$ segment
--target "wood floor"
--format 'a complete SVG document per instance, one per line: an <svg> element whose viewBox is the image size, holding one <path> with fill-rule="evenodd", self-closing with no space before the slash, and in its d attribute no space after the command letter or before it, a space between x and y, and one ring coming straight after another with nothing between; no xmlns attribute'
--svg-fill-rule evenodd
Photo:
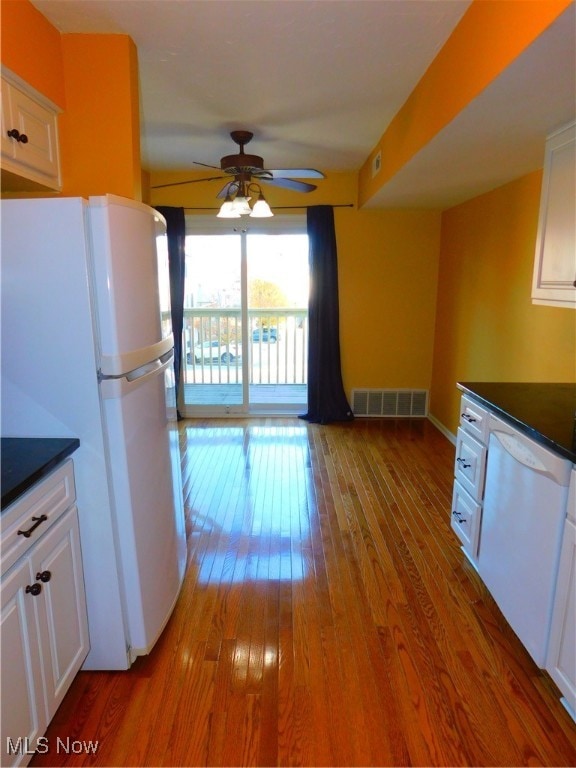
<svg viewBox="0 0 576 768"><path fill-rule="evenodd" d="M567 766L576 764L576 727L563 708L551 679L533 664L463 555L449 527L454 448L427 420L360 420L340 425L310 425L295 418L181 422L181 448L189 543L189 567L176 611L152 654L124 673L80 673L47 733L52 753L34 756L32 765L179 766L528 766ZM81 742L98 742L95 754L86 754Z"/></svg>

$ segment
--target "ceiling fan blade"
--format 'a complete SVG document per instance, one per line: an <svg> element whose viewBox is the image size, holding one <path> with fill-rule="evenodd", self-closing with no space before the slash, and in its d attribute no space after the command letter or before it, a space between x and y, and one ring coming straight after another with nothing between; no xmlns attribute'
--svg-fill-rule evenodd
<svg viewBox="0 0 576 768"><path fill-rule="evenodd" d="M217 198L222 199L226 198L226 197L229 193L231 185L235 183L234 180L231 181L225 184L225 186L221 189L217 195Z"/></svg>
<svg viewBox="0 0 576 768"><path fill-rule="evenodd" d="M224 176L220 176L216 177L213 177L197 179L193 179L189 180L158 185L151 186L151 189L157 189L162 188L182 185L186 184L193 183L205 182L215 180L221 180L227 177Z"/></svg>
<svg viewBox="0 0 576 768"><path fill-rule="evenodd" d="M315 185L300 181L284 178L274 178L272 179L264 177L260 177L259 180L263 183L305 193L311 192L317 188Z"/></svg>
<svg viewBox="0 0 576 768"><path fill-rule="evenodd" d="M198 165L205 167L211 168L219 170L223 170L218 166L215 166L210 164L206 164L201 162L195 161L193 161L193 164Z"/></svg>
<svg viewBox="0 0 576 768"><path fill-rule="evenodd" d="M325 175L320 171L310 168L291 168L287 169L271 169L266 171L272 174L274 178L280 177L285 178L293 178L297 179L304 178L325 178Z"/></svg>

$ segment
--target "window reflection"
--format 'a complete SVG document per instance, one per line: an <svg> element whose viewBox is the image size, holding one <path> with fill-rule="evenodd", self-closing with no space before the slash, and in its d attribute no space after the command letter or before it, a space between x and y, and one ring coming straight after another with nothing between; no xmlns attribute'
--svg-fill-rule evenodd
<svg viewBox="0 0 576 768"><path fill-rule="evenodd" d="M185 431L186 464L188 477L184 477L187 506L192 525L190 536L193 558L200 583L301 580L306 576L306 564L303 554L304 547L310 547L310 508L314 501L307 428L303 426L269 426L251 425L246 427L228 426L187 427Z"/></svg>

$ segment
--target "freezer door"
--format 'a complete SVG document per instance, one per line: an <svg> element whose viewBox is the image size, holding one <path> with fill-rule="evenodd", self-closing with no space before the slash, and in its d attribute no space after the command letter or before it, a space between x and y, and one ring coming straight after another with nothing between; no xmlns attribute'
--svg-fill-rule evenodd
<svg viewBox="0 0 576 768"><path fill-rule="evenodd" d="M170 313L168 262L164 219L153 209L141 203L111 195L89 198L88 214L89 234L91 247L90 262L99 354L99 368L104 375L120 375L162 355L173 346Z"/></svg>
<svg viewBox="0 0 576 768"><path fill-rule="evenodd" d="M151 372L131 381L127 379L102 382L102 402L109 455L109 468L113 497L113 506L122 582L131 658L148 653L158 638L171 613L182 583L186 558L185 530L181 484L174 483L179 474L174 471L171 460L170 425L167 415L164 371L161 366L157 372Z"/></svg>

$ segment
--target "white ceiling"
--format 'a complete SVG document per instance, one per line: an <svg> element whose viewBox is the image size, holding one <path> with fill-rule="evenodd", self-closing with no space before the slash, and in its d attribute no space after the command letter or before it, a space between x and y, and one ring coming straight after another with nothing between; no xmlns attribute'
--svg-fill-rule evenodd
<svg viewBox="0 0 576 768"><path fill-rule="evenodd" d="M314 167L325 172L359 170L389 124L469 6L471 0L32 0L33 4L62 32L121 33L129 35L137 45L140 73L143 165L150 170L201 170L193 161L218 166L220 157L238 151L229 137L230 130L241 128L254 131L254 138L246 151L263 156L267 168ZM525 53L370 201L370 205L416 205L446 207L542 166L543 140L549 131L575 115L576 27L573 5Z"/></svg>

